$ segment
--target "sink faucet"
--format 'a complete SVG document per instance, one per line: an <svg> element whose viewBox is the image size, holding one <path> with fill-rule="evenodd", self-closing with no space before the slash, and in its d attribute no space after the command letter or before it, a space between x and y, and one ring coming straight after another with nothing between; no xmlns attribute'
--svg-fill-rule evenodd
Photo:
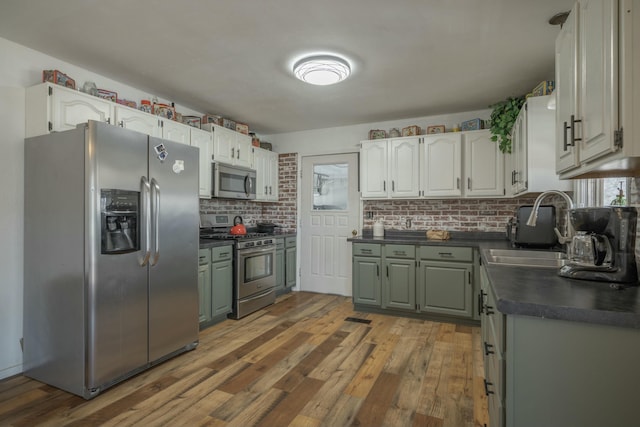
<svg viewBox="0 0 640 427"><path fill-rule="evenodd" d="M553 228L558 238L559 243L563 245L567 245L567 255L569 255L570 246L574 233L572 225L571 226L570 210L574 208L572 200L566 193L556 190L549 190L540 194L536 199L530 215L526 223L527 226L535 227L537 220L538 210L542 200L548 195L553 194L561 196L565 201L567 205L566 218L566 235L563 236L559 231L557 227Z"/></svg>

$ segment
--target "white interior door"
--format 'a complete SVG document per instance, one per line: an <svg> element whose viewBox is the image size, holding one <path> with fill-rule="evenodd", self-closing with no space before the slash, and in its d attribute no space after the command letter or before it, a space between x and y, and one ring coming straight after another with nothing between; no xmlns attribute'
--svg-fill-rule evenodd
<svg viewBox="0 0 640 427"><path fill-rule="evenodd" d="M300 290L351 296L351 245L346 239L350 237L353 230L358 230L360 211L358 188L358 158L356 153L332 155L304 157L302 162L301 205L301 279L299 285Z"/></svg>

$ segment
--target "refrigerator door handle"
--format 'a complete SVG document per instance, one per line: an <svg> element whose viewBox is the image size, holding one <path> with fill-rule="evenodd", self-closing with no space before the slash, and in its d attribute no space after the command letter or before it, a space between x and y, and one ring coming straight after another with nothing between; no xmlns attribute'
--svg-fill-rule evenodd
<svg viewBox="0 0 640 427"><path fill-rule="evenodd" d="M152 178L151 183L151 187L152 215L153 225L152 227L154 231L154 247L152 253L153 253L151 262L151 266L155 266L158 262L160 256L159 239L159 223L160 201L160 188L155 178Z"/></svg>
<svg viewBox="0 0 640 427"><path fill-rule="evenodd" d="M150 249L151 244L150 239L151 226L150 225L150 187L148 179L144 176L141 179L141 187L142 209L140 216L143 220L144 234L144 253L142 261L140 262L140 266L143 267L147 265L150 259L151 254Z"/></svg>

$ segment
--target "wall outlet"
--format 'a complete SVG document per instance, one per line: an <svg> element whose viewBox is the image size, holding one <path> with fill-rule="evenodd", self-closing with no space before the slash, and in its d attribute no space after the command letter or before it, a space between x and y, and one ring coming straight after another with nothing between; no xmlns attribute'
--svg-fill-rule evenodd
<svg viewBox="0 0 640 427"><path fill-rule="evenodd" d="M366 214L366 218L369 219L373 219L374 216L373 211L367 211Z"/></svg>

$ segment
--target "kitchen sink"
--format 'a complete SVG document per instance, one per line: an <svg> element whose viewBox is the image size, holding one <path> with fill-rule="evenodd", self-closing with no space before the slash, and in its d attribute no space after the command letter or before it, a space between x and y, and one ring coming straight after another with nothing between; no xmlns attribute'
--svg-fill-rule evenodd
<svg viewBox="0 0 640 427"><path fill-rule="evenodd" d="M519 266L545 268L558 268L568 263L567 255L562 252L507 249L489 249L485 251L487 262L490 264L510 266Z"/></svg>

